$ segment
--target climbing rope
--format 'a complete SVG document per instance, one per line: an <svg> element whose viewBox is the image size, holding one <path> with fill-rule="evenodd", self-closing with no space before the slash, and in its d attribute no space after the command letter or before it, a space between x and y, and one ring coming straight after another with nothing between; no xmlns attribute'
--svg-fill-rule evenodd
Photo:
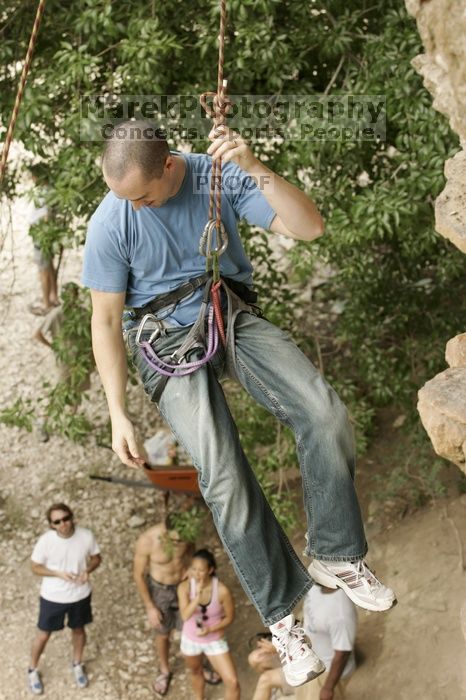
<svg viewBox="0 0 466 700"><path fill-rule="evenodd" d="M228 236L221 219L222 165L222 157L212 160L209 202L208 222L200 239L199 252L206 257L206 271L211 271L213 280L211 291L211 299L214 310L215 320L222 343L226 346L226 340L221 306L220 293L221 283L219 265L219 257L225 250L228 244ZM200 102L203 108L214 123L214 135L219 136L226 120L226 113L229 103L226 97L227 82L223 77L225 40L226 14L226 0L220 0L220 20L217 92L205 92L200 97ZM213 98L211 107L208 103L209 97ZM215 230L215 242L212 238Z"/></svg>
<svg viewBox="0 0 466 700"><path fill-rule="evenodd" d="M13 110L7 132L0 162L0 184L2 183L6 170L6 166L9 150L13 136L18 114L24 91L27 77L30 67L37 39L40 24L45 7L45 0L39 0L39 2L31 35L21 75Z"/></svg>
<svg viewBox="0 0 466 700"><path fill-rule="evenodd" d="M149 366L160 374L167 377L178 376L185 376L194 372L213 358L218 348L218 326L213 322L214 308L213 306L209 309L208 322L208 335L205 354L201 359L181 364L179 361L171 362L167 362L157 355L152 347L150 339L147 341L141 341L138 343L141 348L142 355ZM180 359L184 354L180 352Z"/></svg>

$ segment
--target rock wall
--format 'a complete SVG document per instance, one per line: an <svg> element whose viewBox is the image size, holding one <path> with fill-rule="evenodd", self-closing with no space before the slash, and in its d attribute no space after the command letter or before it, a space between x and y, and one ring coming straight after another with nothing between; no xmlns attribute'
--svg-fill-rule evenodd
<svg viewBox="0 0 466 700"><path fill-rule="evenodd" d="M466 0L405 0L408 11L416 20L419 32L426 52L414 58L412 64L423 78L425 86L433 96L433 106L448 118L452 129L459 135L462 148L456 155L445 163L446 187L437 199L435 205L436 230L456 245L462 252L466 253L466 54ZM451 340L447 345L446 358L450 368L430 380L419 392L418 408L422 422L432 441L435 451L440 455L453 462L466 472L466 333Z"/></svg>

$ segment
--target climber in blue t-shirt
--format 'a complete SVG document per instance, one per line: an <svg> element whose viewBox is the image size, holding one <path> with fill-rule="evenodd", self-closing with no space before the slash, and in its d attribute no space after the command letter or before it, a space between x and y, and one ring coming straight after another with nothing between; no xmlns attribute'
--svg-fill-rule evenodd
<svg viewBox="0 0 466 700"><path fill-rule="evenodd" d="M288 684L298 687L325 670L307 642L291 611L314 581L331 588L341 587L355 603L369 610L388 610L396 600L393 591L378 581L363 560L368 549L354 484L354 449L352 432L344 405L320 374L284 332L259 316L254 308L243 301L234 315L224 314L232 351L220 345L209 361L190 374L165 378L148 363L139 341L151 346L160 359L174 356L195 326L203 295L202 286L165 310L156 323L157 331L140 327L140 308L204 274L205 258L199 253L199 239L208 219L211 160L222 158L223 187L221 203L222 222L228 235L228 247L220 258L220 276L250 289L253 269L237 232L238 219L298 240L310 241L323 234L323 221L316 207L304 192L271 171L255 156L246 141L225 127L220 135L212 134L208 155L171 153L164 138L154 137L149 123L132 121L119 125L104 145L103 176L110 190L91 219L86 244L82 282L91 289L93 307L92 334L96 362L107 397L112 424L114 451L127 466L140 467L145 457L125 408L127 357L121 329L121 317L125 305L135 309L132 327L126 334L127 346L147 392L197 467L201 492L212 513L219 534L241 582L265 624L270 626ZM303 495L307 524L307 555L314 557L307 573L266 501L244 452L220 383L223 376L233 376L255 400L294 430L303 481Z"/></svg>

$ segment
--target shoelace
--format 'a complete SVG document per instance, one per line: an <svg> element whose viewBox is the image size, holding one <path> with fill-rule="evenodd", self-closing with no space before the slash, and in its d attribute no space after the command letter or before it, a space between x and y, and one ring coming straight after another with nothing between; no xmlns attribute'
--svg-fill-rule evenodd
<svg viewBox="0 0 466 700"><path fill-rule="evenodd" d="M304 638L305 632L303 628L296 624L289 630L285 629L274 637L279 641L280 650L285 656L291 660L304 655L306 651L305 647Z"/></svg>
<svg viewBox="0 0 466 700"><path fill-rule="evenodd" d="M375 587L380 587L382 584L376 577L374 573L369 568L363 560L360 560L357 564L357 568L358 578L361 577L366 579L369 585Z"/></svg>

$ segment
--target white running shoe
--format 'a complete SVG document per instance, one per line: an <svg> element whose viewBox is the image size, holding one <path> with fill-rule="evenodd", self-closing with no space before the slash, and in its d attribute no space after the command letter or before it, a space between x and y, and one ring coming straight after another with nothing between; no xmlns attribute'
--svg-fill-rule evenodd
<svg viewBox="0 0 466 700"><path fill-rule="evenodd" d="M73 663L72 668L76 684L81 690L87 687L89 683L88 678L82 663Z"/></svg>
<svg viewBox="0 0 466 700"><path fill-rule="evenodd" d="M294 616L291 614L269 627L272 633L272 642L278 653L286 680L289 685L295 687L302 685L313 679L325 671L325 666L312 649L303 629L294 620Z"/></svg>
<svg viewBox="0 0 466 700"><path fill-rule="evenodd" d="M40 674L37 669L28 669L28 682L29 688L33 694L38 695L43 694L44 690Z"/></svg>
<svg viewBox="0 0 466 700"><path fill-rule="evenodd" d="M390 609L396 602L396 597L392 589L387 587L379 581L363 560L352 562L339 561L335 562L318 560L314 559L308 568L308 572L316 583L332 589L341 588L356 605L371 611L384 611Z"/></svg>

